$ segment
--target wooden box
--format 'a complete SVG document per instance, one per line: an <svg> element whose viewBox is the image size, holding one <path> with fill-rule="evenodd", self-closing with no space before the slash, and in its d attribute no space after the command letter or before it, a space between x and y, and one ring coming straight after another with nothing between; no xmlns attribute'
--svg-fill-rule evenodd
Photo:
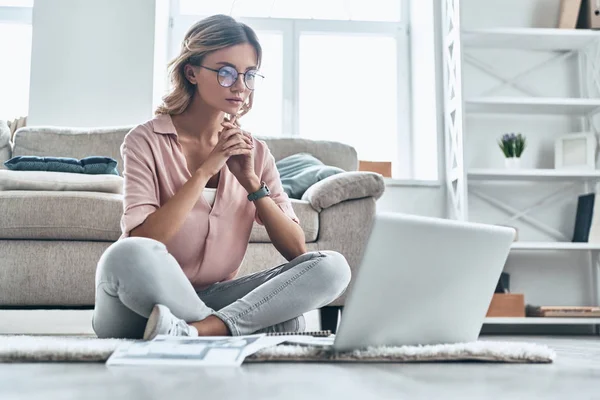
<svg viewBox="0 0 600 400"><path fill-rule="evenodd" d="M524 296L523 294L505 293L495 293L492 299L486 317L525 317L525 307Z"/></svg>
<svg viewBox="0 0 600 400"><path fill-rule="evenodd" d="M576 28L581 6L582 0L561 0L560 7L560 14L558 27L561 29L574 29Z"/></svg>
<svg viewBox="0 0 600 400"><path fill-rule="evenodd" d="M368 171L378 173L386 177L391 178L392 174L392 162L383 162L371 161L359 160L359 171Z"/></svg>

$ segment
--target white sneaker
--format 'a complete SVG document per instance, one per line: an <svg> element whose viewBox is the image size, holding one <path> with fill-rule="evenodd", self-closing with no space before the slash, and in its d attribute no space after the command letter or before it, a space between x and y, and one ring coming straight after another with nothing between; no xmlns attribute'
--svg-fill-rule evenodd
<svg viewBox="0 0 600 400"><path fill-rule="evenodd" d="M185 321L176 317L170 312L169 308L160 304L155 305L149 318L146 326L143 338L145 340L152 340L158 335L185 336L198 336L198 332L196 328L187 324Z"/></svg>

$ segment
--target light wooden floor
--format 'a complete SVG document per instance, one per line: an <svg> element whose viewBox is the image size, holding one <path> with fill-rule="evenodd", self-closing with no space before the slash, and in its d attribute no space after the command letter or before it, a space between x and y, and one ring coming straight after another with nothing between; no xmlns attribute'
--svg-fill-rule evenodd
<svg viewBox="0 0 600 400"><path fill-rule="evenodd" d="M557 351L558 357L553 365L530 365L473 363L387 364L247 364L237 369L136 368L130 367L108 368L103 364L50 363L30 364L0 364L0 399L94 399L119 398L135 400L164 399L381 399L417 398L438 399L444 398L525 399L600 399L600 340L596 337L484 337L483 340L522 340L548 344Z"/></svg>

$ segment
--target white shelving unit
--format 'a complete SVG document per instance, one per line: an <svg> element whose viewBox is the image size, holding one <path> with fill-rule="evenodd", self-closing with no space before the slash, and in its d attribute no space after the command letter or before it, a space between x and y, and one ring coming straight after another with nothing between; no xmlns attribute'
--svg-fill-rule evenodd
<svg viewBox="0 0 600 400"><path fill-rule="evenodd" d="M516 241L511 246L511 250L515 251L520 250L529 251L536 250L543 250L547 251L558 250L585 251L596 251L600 250L600 244L590 243L557 242L544 242L522 241Z"/></svg>
<svg viewBox="0 0 600 400"><path fill-rule="evenodd" d="M466 111L473 113L495 113L538 115L565 115L592 114L600 111L600 99L557 98L504 97L489 97L487 98L470 98L466 100Z"/></svg>
<svg viewBox="0 0 600 400"><path fill-rule="evenodd" d="M538 96L526 85L519 83L523 77L546 65L577 56L581 74L584 55L591 50L597 56L600 52L600 31L527 28L495 28L461 31L462 62L467 63L496 78L503 83L477 97L468 97L463 99L465 115L483 114L506 115L532 115L541 116L564 115L578 118L582 125L580 130L593 130L592 117L600 112L600 73L595 65L590 70L594 77L580 77L579 98L544 97ZM555 237L557 241L541 242L516 241L511 247L511 252L533 251L537 252L568 251L589 252L596 294L596 305L600 305L600 268L599 264L600 244L588 243L573 243L562 233L529 216L529 212L548 199L544 199L524 210L514 209L480 190L480 186L491 183L508 182L555 182L561 184L581 184L584 190L589 190L600 181L600 170L581 171L546 169L468 169L464 168L468 190L464 203L468 205L468 197L475 196L512 215L511 220L521 219ZM555 53L548 60L529 69L513 78L505 78L501 70L478 59L475 55L484 54L480 51L492 49L516 50ZM486 318L484 323L495 325L600 325L600 318L527 318ZM510 86L522 92L522 96L500 97L493 92L502 86ZM589 90L585 90L590 84L599 93L591 96ZM470 49L479 50L472 55Z"/></svg>
<svg viewBox="0 0 600 400"><path fill-rule="evenodd" d="M587 182L596 180L600 181L600 170L580 171L548 169L517 169L513 170L503 169L469 169L467 177L471 181L580 181Z"/></svg>
<svg viewBox="0 0 600 400"><path fill-rule="evenodd" d="M575 325L587 325L596 324L600 325L600 318L570 318L566 317L556 318L520 317L488 317L484 319L486 324L504 324L535 325L558 325L562 324Z"/></svg>
<svg viewBox="0 0 600 400"><path fill-rule="evenodd" d="M582 50L595 43L598 38L599 32L591 30L573 30L546 28L490 28L492 29L468 30L463 31L461 36L464 47L475 48L494 48L515 49L535 51L575 51Z"/></svg>

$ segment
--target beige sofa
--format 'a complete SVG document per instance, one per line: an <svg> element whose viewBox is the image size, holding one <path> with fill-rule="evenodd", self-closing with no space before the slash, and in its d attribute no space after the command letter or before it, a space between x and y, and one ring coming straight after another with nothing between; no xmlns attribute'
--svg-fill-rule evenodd
<svg viewBox="0 0 600 400"><path fill-rule="evenodd" d="M122 211L122 194L96 191L66 190L58 184L51 190L31 190L37 188L25 185L16 190L5 183L0 190L0 308L92 308L94 303L94 283L96 263L105 249L120 236L120 218ZM362 172L347 172L330 177L312 186L301 200L293 200L293 205L306 236L308 250L335 250L345 255L355 276L375 211L376 200L383 194L384 184L380 175ZM81 158L93 155L109 156L117 160L120 173L123 164L120 155L120 145L130 128L76 129L45 127L24 127L15 133L13 142L8 143L5 124L0 124L0 168L5 168L2 162L11 157L20 155L57 156ZM357 170L357 154L352 147L339 143L291 138L260 138L265 140L277 160L298 152L309 152L326 164L336 166L348 171ZM240 275L255 272L286 262L272 245L264 228L255 224ZM337 311L344 303L349 291L321 311L324 328L333 329L337 318ZM4 178L15 171L1 171Z"/></svg>

